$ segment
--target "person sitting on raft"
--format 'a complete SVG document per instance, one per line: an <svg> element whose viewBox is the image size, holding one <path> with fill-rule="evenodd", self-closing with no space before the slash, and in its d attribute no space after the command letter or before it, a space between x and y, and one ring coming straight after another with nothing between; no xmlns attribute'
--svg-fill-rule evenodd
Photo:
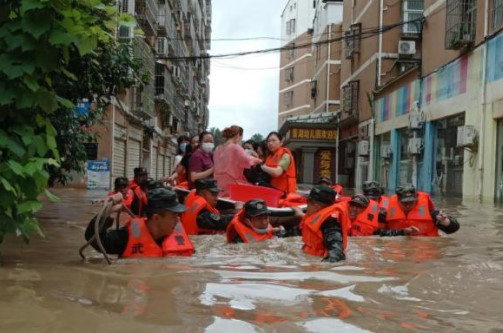
<svg viewBox="0 0 503 333"><path fill-rule="evenodd" d="M274 232L269 220L269 213L265 201L258 199L254 199L245 203L244 208L239 212L235 216L227 228L227 243L251 243L263 241L274 237Z"/></svg>
<svg viewBox="0 0 503 333"><path fill-rule="evenodd" d="M296 175L295 162L292 154L289 149L282 146L282 136L277 132L270 132L266 140L267 141L268 149L270 153L266 160L266 163L261 166L262 170L271 176L270 182L271 186L285 193L285 195L292 193L296 193Z"/></svg>
<svg viewBox="0 0 503 333"><path fill-rule="evenodd" d="M307 204L307 210L304 215L299 207L294 207L295 214L301 218L300 226L302 233L302 238L304 243L303 248L304 252L313 255L322 257L323 261L334 262L345 260L345 252L349 227L347 212L344 208L344 202L336 203L336 191L325 185L315 185L309 193Z"/></svg>
<svg viewBox="0 0 503 333"><path fill-rule="evenodd" d="M218 200L218 195L219 191L215 179L200 179L195 181L196 189L191 191L185 200L185 204L188 209L182 214L181 221L188 235L224 233L234 214L221 214L216 208Z"/></svg>
<svg viewBox="0 0 503 333"><path fill-rule="evenodd" d="M106 230L112 225L113 219L109 216L122 209L122 196L119 192L111 198L116 205L110 210L110 214L104 223L104 227L100 233L100 238L106 253L119 255L124 258L158 257L176 255L190 255L194 254L194 248L179 221L179 214L183 213L188 208L178 202L176 193L165 188L156 188L148 192L148 204L146 210L147 218L132 218L125 227L114 230ZM95 217L89 224L85 232L85 237L88 241L94 236L96 219ZM101 251L95 240L91 244L97 251Z"/></svg>
<svg viewBox="0 0 503 333"><path fill-rule="evenodd" d="M413 236L439 236L439 229L448 234L454 233L459 230L460 226L457 220L441 211L435 209L433 202L428 194L423 192L417 192L415 187L411 184L407 184L398 187L395 194L390 199L389 205L387 211L379 213L379 222L386 223L388 229L404 229L410 227L414 227L419 230Z"/></svg>

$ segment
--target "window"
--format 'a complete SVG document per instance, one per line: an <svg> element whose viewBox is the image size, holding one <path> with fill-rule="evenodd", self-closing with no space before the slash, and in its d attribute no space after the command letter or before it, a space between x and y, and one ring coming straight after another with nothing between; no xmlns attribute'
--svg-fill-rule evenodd
<svg viewBox="0 0 503 333"><path fill-rule="evenodd" d="M503 23L503 4L502 6L503 1L501 0L492 0L492 29L495 30L501 27Z"/></svg>
<svg viewBox="0 0 503 333"><path fill-rule="evenodd" d="M403 30L404 33L420 33L421 27L421 22L420 20L423 16L423 0L405 0L403 6L403 22L411 22L404 25Z"/></svg>
<svg viewBox="0 0 503 333"><path fill-rule="evenodd" d="M293 91L287 91L289 92L285 92L283 96L284 102L284 104L287 109L292 107L293 103Z"/></svg>
<svg viewBox="0 0 503 333"><path fill-rule="evenodd" d="M286 32L289 36L291 33L291 22L290 20L286 22Z"/></svg>
<svg viewBox="0 0 503 333"><path fill-rule="evenodd" d="M293 19L291 21L291 33L295 33L296 31L296 21L297 20Z"/></svg>
<svg viewBox="0 0 503 333"><path fill-rule="evenodd" d="M285 80L288 82L294 81L294 67L290 67L285 69Z"/></svg>
<svg viewBox="0 0 503 333"><path fill-rule="evenodd" d="M344 34L345 48L345 57L348 58L352 58L353 55L360 52L361 32L361 23L357 23L359 24L353 24L350 26L350 30L345 32Z"/></svg>
<svg viewBox="0 0 503 333"><path fill-rule="evenodd" d="M447 49L451 49L455 50L472 45L475 39L476 25L476 0L447 0L446 11L446 24L445 47Z"/></svg>
<svg viewBox="0 0 503 333"><path fill-rule="evenodd" d="M359 81L350 81L347 85L343 87L343 104L342 108L343 112L350 115L354 114L358 111L359 89Z"/></svg>
<svg viewBox="0 0 503 333"><path fill-rule="evenodd" d="M294 58L295 54L295 43L290 43L289 46L289 52L288 56L290 60L291 59Z"/></svg>
<svg viewBox="0 0 503 333"><path fill-rule="evenodd" d="M317 94L317 80L312 80L311 83L310 91L311 93L311 98L314 99L316 98Z"/></svg>

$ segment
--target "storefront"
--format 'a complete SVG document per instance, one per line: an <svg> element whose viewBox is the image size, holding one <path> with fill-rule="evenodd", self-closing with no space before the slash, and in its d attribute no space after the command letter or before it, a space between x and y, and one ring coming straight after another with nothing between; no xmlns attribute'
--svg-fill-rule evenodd
<svg viewBox="0 0 503 333"><path fill-rule="evenodd" d="M436 132L435 139L435 151L434 170L432 182L433 186L433 193L450 196L462 196L463 192L463 170L465 162L464 159L464 149L457 146L458 127L465 125L465 118L464 114L454 116L439 120L434 122Z"/></svg>
<svg viewBox="0 0 503 333"><path fill-rule="evenodd" d="M503 204L503 119L499 119L497 122L497 135L496 150L497 148L496 157L496 189L495 193L496 201Z"/></svg>
<svg viewBox="0 0 503 333"><path fill-rule="evenodd" d="M332 113L329 117L323 117L322 115L310 116L314 118L291 119L284 123L279 132L284 136L284 146L290 149L295 159L297 170L297 182L307 184L314 184L318 182L321 177L328 177L335 181L336 179L336 163L337 157L336 153L337 133L336 124L329 122L334 118ZM308 122L315 119L318 122Z"/></svg>

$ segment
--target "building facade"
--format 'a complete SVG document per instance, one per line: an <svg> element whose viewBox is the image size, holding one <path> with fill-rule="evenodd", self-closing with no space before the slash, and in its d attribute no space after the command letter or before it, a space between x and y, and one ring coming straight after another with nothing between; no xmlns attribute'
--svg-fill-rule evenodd
<svg viewBox="0 0 503 333"><path fill-rule="evenodd" d="M150 74L150 82L146 86L128 89L111 101L111 105L105 114L104 123L95 128L98 135L96 154L90 159L108 159L111 163L111 184L116 177L124 176L133 178L133 169L140 166L147 168L151 177L157 179L171 174L176 150L176 138L182 134L196 135L208 126L209 78L210 63L208 59L187 60L182 58L194 56L205 56L210 48L211 30L211 0L120 0L119 5L119 12L133 14L137 23L136 27L118 26L117 36L122 42L131 44L135 57L142 59L143 70Z"/></svg>
<svg viewBox="0 0 503 333"><path fill-rule="evenodd" d="M346 34L345 53L353 53L350 64L343 62L343 81L341 85L343 97L343 112L351 110L358 112L357 157L354 172L357 187L366 179L377 179L391 192L401 183L415 183L419 189L438 195L457 196L470 200L492 201L503 197L503 137L501 132L503 113L503 61L501 55L503 48L502 21L503 9L499 0L477 1L456 0L416 1L406 0L384 8L377 2L365 1L354 6L345 2L344 29ZM358 97L348 92L353 81L358 89ZM380 27L377 34L370 34L371 27ZM356 41L352 29L358 32ZM368 26L355 26L361 22ZM356 44L360 50L354 51Z"/></svg>
<svg viewBox="0 0 503 333"><path fill-rule="evenodd" d="M282 24L286 33L282 39L285 43L280 57L280 77L278 119L279 130L285 137L285 145L293 151L297 165L298 182L311 184L317 182L323 176L336 179L337 133L334 122L340 109L340 93L339 86L341 69L342 1L291 1L287 3L282 16ZM299 26L291 30L294 22L300 22ZM303 12L295 12L295 8L304 8Z"/></svg>

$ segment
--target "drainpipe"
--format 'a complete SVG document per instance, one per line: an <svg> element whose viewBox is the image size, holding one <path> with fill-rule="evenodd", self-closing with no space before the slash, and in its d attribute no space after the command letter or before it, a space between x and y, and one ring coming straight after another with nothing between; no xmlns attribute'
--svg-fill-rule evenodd
<svg viewBox="0 0 503 333"><path fill-rule="evenodd" d="M115 133L115 97L111 96L112 106L112 113L111 134L111 167L110 173L109 188L111 189L113 185L113 167L115 162L114 159L114 154L113 154L115 146L114 147Z"/></svg>
<svg viewBox="0 0 503 333"><path fill-rule="evenodd" d="M330 88L330 73L331 47L331 42L328 43L327 64L327 74L326 78L327 82L326 83L326 105L325 112L329 112ZM329 24L329 30L328 39L330 42L331 38L332 28L332 24Z"/></svg>
<svg viewBox="0 0 503 333"><path fill-rule="evenodd" d="M337 117L337 127L336 146L336 152L335 171L335 182L338 183L339 183L338 174L339 169L338 171L339 165L338 167L339 161L339 146L340 128L340 112L342 111L339 111L339 113Z"/></svg>
<svg viewBox="0 0 503 333"><path fill-rule="evenodd" d="M487 58L488 54L487 49L487 43L486 39L488 35L488 0L483 1L485 5L484 16L484 35L483 58L482 71L483 69L482 78L482 92L480 96L480 105L481 109L480 116L480 127L478 149L478 167L477 165L478 175L477 196L480 202L484 201L483 200L483 193L484 151L485 127L485 120L486 88Z"/></svg>
<svg viewBox="0 0 503 333"><path fill-rule="evenodd" d="M383 0L380 0L380 6L379 13L380 11L379 26L379 31L380 29L379 38L379 44L378 67L378 71L377 84L379 88L381 85L382 62L382 54L383 36L382 32L383 22L383 15L384 9Z"/></svg>

